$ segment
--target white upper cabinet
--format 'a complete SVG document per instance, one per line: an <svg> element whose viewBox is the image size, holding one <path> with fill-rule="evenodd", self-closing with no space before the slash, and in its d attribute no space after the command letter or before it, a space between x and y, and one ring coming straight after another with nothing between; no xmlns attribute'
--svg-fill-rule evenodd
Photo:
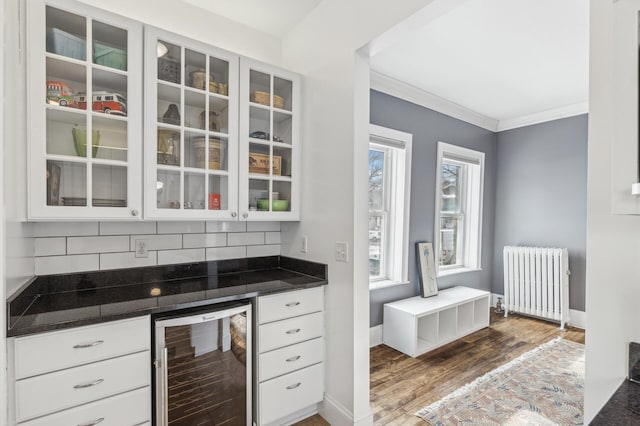
<svg viewBox="0 0 640 426"><path fill-rule="evenodd" d="M279 68L248 59L242 57L240 75L240 206L241 220L263 220L294 221L300 219L300 167L301 151L300 128L300 89L301 80L299 75Z"/></svg>
<svg viewBox="0 0 640 426"><path fill-rule="evenodd" d="M196 218L233 220L238 215L238 55L151 27L145 27L145 217L156 219L177 219Z"/></svg>
<svg viewBox="0 0 640 426"><path fill-rule="evenodd" d="M175 220L300 220L300 165L301 151L300 128L300 76L282 69L240 57L236 54L153 27L142 24L72 0L28 0L28 93L29 129L28 138L29 220L134 219Z"/></svg>
<svg viewBox="0 0 640 426"><path fill-rule="evenodd" d="M28 12L27 42L28 46L28 158L29 220L79 219L140 219L142 212L141 172L142 168L142 57L142 24L73 1L31 0L27 2Z"/></svg>

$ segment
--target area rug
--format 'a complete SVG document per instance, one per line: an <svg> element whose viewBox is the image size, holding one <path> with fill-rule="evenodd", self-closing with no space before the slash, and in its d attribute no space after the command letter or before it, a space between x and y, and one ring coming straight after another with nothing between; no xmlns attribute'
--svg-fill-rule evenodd
<svg viewBox="0 0 640 426"><path fill-rule="evenodd" d="M583 423L584 353L584 345L557 338L528 352L468 384L437 402L414 414L430 424L438 426L451 425L577 425Z"/></svg>

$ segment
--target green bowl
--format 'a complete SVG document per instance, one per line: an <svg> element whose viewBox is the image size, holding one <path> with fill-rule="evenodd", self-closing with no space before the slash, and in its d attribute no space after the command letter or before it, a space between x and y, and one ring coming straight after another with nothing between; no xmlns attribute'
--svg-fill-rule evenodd
<svg viewBox="0 0 640 426"><path fill-rule="evenodd" d="M289 200L272 200L272 211L287 211L289 206ZM269 199L259 199L257 202L257 206L258 210L268 210L269 203Z"/></svg>
<svg viewBox="0 0 640 426"><path fill-rule="evenodd" d="M81 157L86 157L87 151L87 133L86 129L82 129L75 127L72 129L72 133L74 142L74 147L77 155ZM100 140L100 132L96 130L92 130L92 158L96 158L99 146Z"/></svg>

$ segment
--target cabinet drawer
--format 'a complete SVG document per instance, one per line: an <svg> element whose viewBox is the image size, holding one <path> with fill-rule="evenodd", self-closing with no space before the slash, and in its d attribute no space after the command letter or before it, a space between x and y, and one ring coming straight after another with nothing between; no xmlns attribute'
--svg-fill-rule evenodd
<svg viewBox="0 0 640 426"><path fill-rule="evenodd" d="M15 339L15 357L16 379L20 379L49 372L77 366L114 357L150 349L150 329L149 316L138 318L48 333Z"/></svg>
<svg viewBox="0 0 640 426"><path fill-rule="evenodd" d="M21 426L58 426L81 425L90 425L94 422L103 419L98 424L102 426L132 426L151 420L151 395L150 386L97 401L21 424Z"/></svg>
<svg viewBox="0 0 640 426"><path fill-rule="evenodd" d="M259 352L261 353L293 344L323 336L324 332L324 328L323 311L315 313L262 325L259 326Z"/></svg>
<svg viewBox="0 0 640 426"><path fill-rule="evenodd" d="M260 423L265 425L304 408L321 401L323 398L324 381L323 372L323 364L317 364L315 365L293 373L277 378L259 384L259 397Z"/></svg>
<svg viewBox="0 0 640 426"><path fill-rule="evenodd" d="M310 289L287 292L258 298L258 323L262 324L279 320L321 311L324 309L324 287L320 287Z"/></svg>
<svg viewBox="0 0 640 426"><path fill-rule="evenodd" d="M259 381L261 382L323 361L324 357L324 345L323 338L317 338L312 340L296 344L272 351L259 355Z"/></svg>
<svg viewBox="0 0 640 426"><path fill-rule="evenodd" d="M151 360L149 351L138 353L61 371L22 380L16 381L16 413L17 421L22 421L65 409L127 391L150 385Z"/></svg>

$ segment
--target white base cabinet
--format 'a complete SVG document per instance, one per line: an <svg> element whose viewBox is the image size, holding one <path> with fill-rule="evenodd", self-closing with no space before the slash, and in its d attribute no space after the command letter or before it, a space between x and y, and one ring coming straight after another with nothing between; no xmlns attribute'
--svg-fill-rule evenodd
<svg viewBox="0 0 640 426"><path fill-rule="evenodd" d="M288 292L258 298L257 315L257 344L258 352L256 356L256 420L258 425L278 425L286 423L288 416L312 407L324 399L324 287Z"/></svg>
<svg viewBox="0 0 640 426"><path fill-rule="evenodd" d="M12 343L12 354L15 375L12 385L14 391L13 418L10 424L36 426L45 425L49 426L73 424L130 425L138 425L151 420L150 358L150 318L146 316L138 318L35 335L15 338Z"/></svg>
<svg viewBox="0 0 640 426"><path fill-rule="evenodd" d="M384 305L383 343L412 357L416 357L459 338L489 326L490 292L459 286L440 291L436 296L425 298L419 296L390 303Z"/></svg>

